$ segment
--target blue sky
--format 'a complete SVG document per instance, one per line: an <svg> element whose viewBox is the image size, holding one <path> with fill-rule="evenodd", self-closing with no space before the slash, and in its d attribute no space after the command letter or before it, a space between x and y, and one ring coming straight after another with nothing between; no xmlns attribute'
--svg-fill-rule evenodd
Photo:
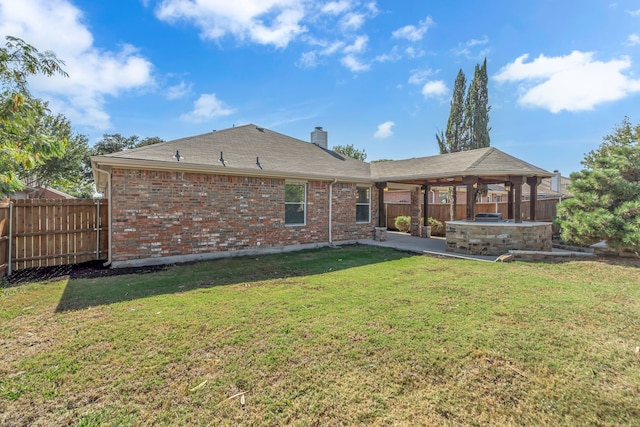
<svg viewBox="0 0 640 427"><path fill-rule="evenodd" d="M329 131L329 146L351 144L366 151L369 160L410 158L438 154L435 132L446 127L453 83L460 68L471 81L475 65L488 58L491 145L548 170L558 169L565 175L580 169L584 154L597 146L626 115L634 124L640 122L640 1L554 0L433 1L337 0L132 0L122 1L56 0L0 0L0 34L21 37L41 50L53 50L65 63L69 78L35 79L30 83L33 93L49 101L52 110L67 115L77 132L86 134L94 144L105 133L159 137L169 140L251 122L306 141L316 125Z"/></svg>

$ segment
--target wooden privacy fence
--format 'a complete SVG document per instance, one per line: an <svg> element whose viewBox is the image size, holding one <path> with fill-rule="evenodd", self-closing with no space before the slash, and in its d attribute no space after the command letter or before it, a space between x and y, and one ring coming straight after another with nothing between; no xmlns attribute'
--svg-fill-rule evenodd
<svg viewBox="0 0 640 427"><path fill-rule="evenodd" d="M71 264L107 258L108 244L108 206L106 201L87 199L67 199L63 200L41 199L30 199L28 200L16 200L9 203L0 203L0 277L20 269Z"/></svg>
<svg viewBox="0 0 640 427"><path fill-rule="evenodd" d="M536 221L552 221L556 215L556 206L559 199L541 199L536 201ZM401 204L385 203L387 222L387 228L395 228L395 218L398 216L410 216L411 209L410 204ZM508 202L494 202L490 203L476 203L476 213L492 213L497 212L502 213L504 219L507 219L508 213ZM428 204L429 216L440 221L448 221L450 217L450 204ZM521 204L522 219L526 221L530 219L530 201L523 201ZM466 218L466 204L456 204L456 219L460 220Z"/></svg>

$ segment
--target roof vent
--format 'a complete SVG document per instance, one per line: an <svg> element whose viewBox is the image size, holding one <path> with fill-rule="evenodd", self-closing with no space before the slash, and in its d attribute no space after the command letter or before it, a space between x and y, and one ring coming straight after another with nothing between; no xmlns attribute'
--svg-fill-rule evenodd
<svg viewBox="0 0 640 427"><path fill-rule="evenodd" d="M323 127L317 126L314 131L311 132L311 143L315 144L324 149L328 149L328 133L321 128Z"/></svg>

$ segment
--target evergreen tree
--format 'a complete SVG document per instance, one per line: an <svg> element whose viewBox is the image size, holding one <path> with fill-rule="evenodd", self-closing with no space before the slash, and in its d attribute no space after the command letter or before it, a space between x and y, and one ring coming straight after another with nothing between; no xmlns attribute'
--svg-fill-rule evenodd
<svg viewBox="0 0 640 427"><path fill-rule="evenodd" d="M585 167L582 171L571 174L572 183L570 189L574 197L561 202L558 207L558 223L562 230L562 237L565 241L582 245L589 245L605 239L612 248L640 253L640 123L634 127L626 117L620 125L614 129L614 133L603 138L603 142L599 148L588 153L582 163Z"/></svg>
<svg viewBox="0 0 640 427"><path fill-rule="evenodd" d="M456 78L452 97L449 116L445 135L446 137L446 144L440 148L441 154L463 151L467 144L467 133L465 123L465 101L466 79L462 69L460 69Z"/></svg>
<svg viewBox="0 0 640 427"><path fill-rule="evenodd" d="M471 146L471 149L477 148L488 147L490 146L490 133L491 127L489 127L489 113L491 109L489 105L488 83L487 64L486 57L481 67L480 66L477 102L476 110L474 112L475 120L474 129L476 136L476 144Z"/></svg>
<svg viewBox="0 0 640 427"><path fill-rule="evenodd" d="M473 78L465 97L466 79L462 69L459 70L454 86L446 132L438 131L436 138L441 154L470 150L490 146L489 112L491 108L488 104L488 79L486 61L485 57L482 66L476 65ZM457 202L456 188L451 188L449 192L451 207L450 216L453 220ZM476 194L486 194L487 186L478 186Z"/></svg>

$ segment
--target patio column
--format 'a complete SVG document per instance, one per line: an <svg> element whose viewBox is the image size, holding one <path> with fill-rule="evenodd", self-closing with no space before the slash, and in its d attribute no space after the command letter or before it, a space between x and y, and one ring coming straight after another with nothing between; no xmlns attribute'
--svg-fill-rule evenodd
<svg viewBox="0 0 640 427"><path fill-rule="evenodd" d="M423 210L422 235L423 237L427 237L426 231L426 227L428 227L429 209L429 185L424 183L421 187L423 193Z"/></svg>
<svg viewBox="0 0 640 427"><path fill-rule="evenodd" d="M510 176L509 178L511 183L513 184L514 200L514 221L517 223L522 223L521 203L522 201L522 185L525 177L519 176Z"/></svg>
<svg viewBox="0 0 640 427"><path fill-rule="evenodd" d="M420 236L420 196L420 187L417 187L411 191L411 235L418 237Z"/></svg>
<svg viewBox="0 0 640 427"><path fill-rule="evenodd" d="M473 176L463 178L463 183L466 184L467 199L466 212L466 221L473 221L475 217L476 207L476 202L475 191L477 187L478 183L478 177Z"/></svg>
<svg viewBox="0 0 640 427"><path fill-rule="evenodd" d="M379 182L375 184L377 188L378 192L378 227L387 227L386 221L387 222L385 211L384 193L387 186L387 182Z"/></svg>
<svg viewBox="0 0 640 427"><path fill-rule="evenodd" d="M509 182L505 182L505 187L507 191L507 200L508 204L507 215L507 219L514 219L513 204L513 190L514 186L513 183Z"/></svg>
<svg viewBox="0 0 640 427"><path fill-rule="evenodd" d="M530 188L530 221L536 221L536 217L537 195L537 188L541 181L541 177L527 177L527 183Z"/></svg>

